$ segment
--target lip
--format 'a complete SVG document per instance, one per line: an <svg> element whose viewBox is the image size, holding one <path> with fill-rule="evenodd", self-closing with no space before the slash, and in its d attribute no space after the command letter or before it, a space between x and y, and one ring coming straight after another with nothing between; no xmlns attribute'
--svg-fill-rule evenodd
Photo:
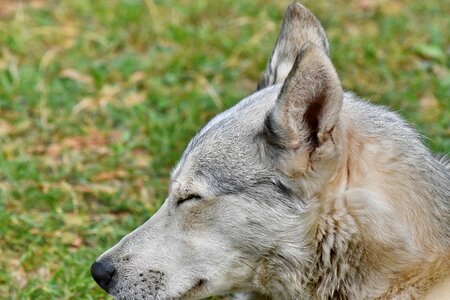
<svg viewBox="0 0 450 300"><path fill-rule="evenodd" d="M205 279L199 279L198 281L181 296L181 299L185 299L185 298L194 296L205 290L206 286L208 281Z"/></svg>

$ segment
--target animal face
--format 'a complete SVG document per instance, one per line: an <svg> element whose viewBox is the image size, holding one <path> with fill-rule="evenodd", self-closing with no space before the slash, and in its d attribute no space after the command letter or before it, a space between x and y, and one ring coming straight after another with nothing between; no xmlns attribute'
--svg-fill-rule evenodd
<svg viewBox="0 0 450 300"><path fill-rule="evenodd" d="M103 287L118 298L199 298L227 292L252 289L255 272L264 257L269 256L275 249L284 247L282 241L297 240L298 228L304 204L281 180L275 167L267 161L262 133L266 112L275 103L279 88L271 88L258 93L210 122L191 142L173 173L168 196L164 204L152 218L126 237L113 248L101 256L98 263L112 266L114 275ZM294 245L301 252L301 245Z"/></svg>

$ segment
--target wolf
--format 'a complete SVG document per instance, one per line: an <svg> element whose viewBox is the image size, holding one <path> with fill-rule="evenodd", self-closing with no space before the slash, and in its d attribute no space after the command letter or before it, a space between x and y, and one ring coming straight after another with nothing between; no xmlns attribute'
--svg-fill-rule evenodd
<svg viewBox="0 0 450 300"><path fill-rule="evenodd" d="M255 93L214 118L191 140L172 174L167 198L161 208L146 222L97 259L90 268L94 279L103 289L118 299L199 299L215 295L234 295L235 299L414 299L426 297L450 299L450 165L447 158L434 156L423 144L419 135L397 114L385 108L373 105L344 90L330 58L329 42L318 19L301 4L295 2L288 7L277 42Z"/></svg>

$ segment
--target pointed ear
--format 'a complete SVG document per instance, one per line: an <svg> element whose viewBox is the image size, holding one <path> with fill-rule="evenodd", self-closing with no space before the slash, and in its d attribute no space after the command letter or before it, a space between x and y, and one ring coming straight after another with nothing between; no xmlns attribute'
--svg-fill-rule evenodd
<svg viewBox="0 0 450 300"><path fill-rule="evenodd" d="M307 9L299 3L295 2L290 5L286 11L280 33L268 64L258 85L257 90L263 89L268 86L284 82L294 63L296 57L300 49L307 43L313 44L320 48L325 53L329 56L329 44L323 28L317 18Z"/></svg>
<svg viewBox="0 0 450 300"><path fill-rule="evenodd" d="M264 136L269 144L288 151L302 149L311 152L328 140L333 140L334 130L339 121L339 116L342 105L343 93L339 79L329 58L321 49L314 45L306 44L300 51L295 60L291 71L288 75L282 88L273 111L268 116L265 123Z"/></svg>

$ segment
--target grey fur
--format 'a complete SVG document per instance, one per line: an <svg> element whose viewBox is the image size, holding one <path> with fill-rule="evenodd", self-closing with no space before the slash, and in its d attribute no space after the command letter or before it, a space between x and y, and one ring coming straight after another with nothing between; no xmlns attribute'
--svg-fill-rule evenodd
<svg viewBox="0 0 450 300"><path fill-rule="evenodd" d="M268 86L283 83L295 60L299 51L306 43L310 43L320 48L329 56L330 53L328 40L324 31L318 19L308 10L298 2L294 2L287 8L281 30L275 46L266 68L261 79L258 84L257 91Z"/></svg>
<svg viewBox="0 0 450 300"><path fill-rule="evenodd" d="M237 299L366 299L386 296L396 291L396 280L413 265L432 260L436 256L448 254L450 247L450 186L449 165L446 158L435 158L422 143L419 136L397 114L359 99L351 93L343 93L338 78L328 57L328 43L322 28L315 17L301 5L294 3L289 8L275 50L257 92L215 117L193 138L173 172L168 196L165 203L152 218L121 241L97 260L112 260L116 270L110 292L119 299L196 299L235 291ZM414 296L423 293L414 286L399 289L398 295ZM291 70L289 74L277 71L280 63ZM307 111L311 105L321 105L312 114Z"/></svg>

